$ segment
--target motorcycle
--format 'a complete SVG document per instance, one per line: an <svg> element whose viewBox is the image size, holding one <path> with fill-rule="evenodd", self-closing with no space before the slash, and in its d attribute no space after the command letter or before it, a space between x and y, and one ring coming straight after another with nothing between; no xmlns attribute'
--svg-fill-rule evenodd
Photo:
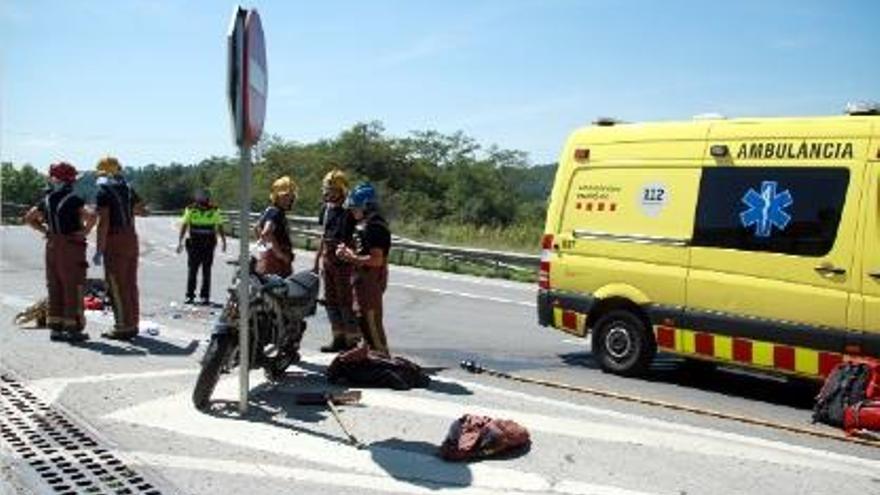
<svg viewBox="0 0 880 495"><path fill-rule="evenodd" d="M275 275L262 276L255 271L256 260L251 258L249 270L249 331L250 369L262 368L268 380L276 382L282 379L287 368L300 360L299 346L306 327L305 319L315 314L318 300L319 282L318 275L312 271L302 271L285 278ZM208 408L211 396L222 373L227 373L240 364L239 337L238 269L228 290L229 295L220 315L215 323L210 341L201 363L202 367L196 382L192 397L194 406L201 411ZM229 261L230 265L238 265L237 261Z"/></svg>

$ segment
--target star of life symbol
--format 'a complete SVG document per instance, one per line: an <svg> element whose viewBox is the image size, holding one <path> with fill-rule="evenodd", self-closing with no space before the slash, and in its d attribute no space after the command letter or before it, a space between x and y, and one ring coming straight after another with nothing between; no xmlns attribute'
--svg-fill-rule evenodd
<svg viewBox="0 0 880 495"><path fill-rule="evenodd" d="M784 210L793 204L793 197L787 189L777 194L778 183L774 181L762 181L760 193L751 187L740 200L749 208L739 214L743 227L748 228L754 226L756 237L771 237L773 226L780 230L785 230L792 217Z"/></svg>

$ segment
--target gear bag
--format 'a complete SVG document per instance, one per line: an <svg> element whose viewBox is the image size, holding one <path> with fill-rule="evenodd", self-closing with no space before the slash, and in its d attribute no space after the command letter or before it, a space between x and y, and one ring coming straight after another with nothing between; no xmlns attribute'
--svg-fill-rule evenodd
<svg viewBox="0 0 880 495"><path fill-rule="evenodd" d="M828 376L822 388L816 398L813 415L813 422L819 422L833 426L840 427L844 426L845 414L846 410L870 398L880 399L880 364L870 364L862 362L844 362L837 365Z"/></svg>
<svg viewBox="0 0 880 495"><path fill-rule="evenodd" d="M854 434L858 430L869 430L875 432L880 432L880 400L867 400L846 408L844 412L844 420L843 425L844 429L847 434Z"/></svg>
<svg viewBox="0 0 880 495"><path fill-rule="evenodd" d="M411 388L425 388L430 384L430 378L418 365L402 357L388 357L370 350L365 347L358 347L340 354L332 361L326 372L327 379L331 383L366 387L389 388L397 390L407 390Z"/></svg>
<svg viewBox="0 0 880 495"><path fill-rule="evenodd" d="M526 429L512 420L495 419L490 417L466 414L454 422L440 448L439 456L448 461L460 461L483 458L508 453L527 448L530 444L530 435Z"/></svg>

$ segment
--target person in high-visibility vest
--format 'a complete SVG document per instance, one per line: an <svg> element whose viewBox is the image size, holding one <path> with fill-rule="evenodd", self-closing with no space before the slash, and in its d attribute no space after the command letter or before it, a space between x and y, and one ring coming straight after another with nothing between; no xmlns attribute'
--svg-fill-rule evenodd
<svg viewBox="0 0 880 495"><path fill-rule="evenodd" d="M214 253L217 243L217 237L221 238L221 251L226 252L226 240L223 228L223 217L218 207L211 202L207 193L201 191L196 193L194 202L184 210L181 225L177 253L181 253L185 246L188 257L188 273L185 300L187 304L194 304L197 273L201 267L202 273L202 282L199 295L201 304L210 304L211 274ZM186 238L188 232L190 237Z"/></svg>

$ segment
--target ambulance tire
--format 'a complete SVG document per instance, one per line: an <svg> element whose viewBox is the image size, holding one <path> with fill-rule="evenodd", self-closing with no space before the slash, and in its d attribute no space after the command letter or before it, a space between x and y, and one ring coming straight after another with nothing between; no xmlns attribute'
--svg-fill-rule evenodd
<svg viewBox="0 0 880 495"><path fill-rule="evenodd" d="M656 343L645 322L640 316L629 310L617 309L609 312L599 318L593 327L592 342L592 350L594 357L603 371L626 376L633 376L645 373L656 353Z"/></svg>

